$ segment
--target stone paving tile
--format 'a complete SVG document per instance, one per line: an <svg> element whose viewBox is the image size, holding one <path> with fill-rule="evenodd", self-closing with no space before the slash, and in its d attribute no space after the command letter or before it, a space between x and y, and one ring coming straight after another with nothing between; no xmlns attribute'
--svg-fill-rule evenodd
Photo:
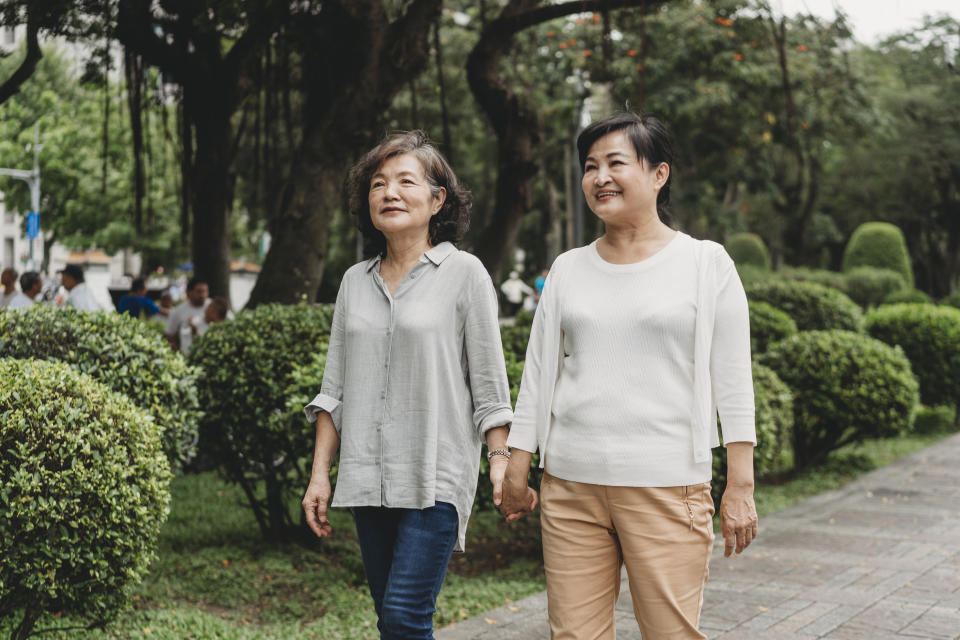
<svg viewBox="0 0 960 640"><path fill-rule="evenodd" d="M705 590L700 629L712 640L960 640L960 464L960 433L914 455L864 475L840 490L826 492L761 520L761 537L742 558L723 559L721 544L716 545L710 565L711 577ZM436 640L534 640L549 638L545 594L538 594L436 632ZM642 640L635 622L625 580L615 616L619 640Z"/></svg>

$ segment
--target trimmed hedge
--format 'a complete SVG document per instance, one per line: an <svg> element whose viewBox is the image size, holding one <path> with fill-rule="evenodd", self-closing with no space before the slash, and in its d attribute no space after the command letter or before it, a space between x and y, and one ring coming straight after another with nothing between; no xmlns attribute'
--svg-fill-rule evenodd
<svg viewBox="0 0 960 640"><path fill-rule="evenodd" d="M732 234L725 243L725 248L736 265L749 265L766 269L770 268L771 263L767 248L762 238L754 233L742 232Z"/></svg>
<svg viewBox="0 0 960 640"><path fill-rule="evenodd" d="M924 291L909 288L905 288L900 290L891 292L882 300L881 305L904 303L911 303L932 304L932 299Z"/></svg>
<svg viewBox="0 0 960 640"><path fill-rule="evenodd" d="M846 273L846 291L849 297L865 308L876 306L882 303L887 296L904 290L909 291L910 289L902 274L894 270L863 266L854 268Z"/></svg>
<svg viewBox="0 0 960 640"><path fill-rule="evenodd" d="M770 270L765 268L758 267L751 265L735 265L742 284L746 287L756 283L779 279L777 274Z"/></svg>
<svg viewBox="0 0 960 640"><path fill-rule="evenodd" d="M768 345L798 332L797 325L789 315L768 303L760 301L749 301L749 319L751 339L751 349L753 354L758 354L766 351Z"/></svg>
<svg viewBox="0 0 960 640"><path fill-rule="evenodd" d="M859 331L862 323L862 313L858 305L843 293L829 287L810 282L795 282L772 280L748 286L746 290L748 300L765 302L787 313L795 322L799 331L839 329L844 330Z"/></svg>
<svg viewBox="0 0 960 640"><path fill-rule="evenodd" d="M791 390L784 384L773 370L754 361L752 370L755 400L755 420L757 440L757 446L754 451L754 473L757 478L777 477L789 470L793 462L792 448L793 414L793 402ZM714 499L718 504L726 483L726 451L724 447L718 447L713 450L713 473L712 492Z"/></svg>
<svg viewBox="0 0 960 640"><path fill-rule="evenodd" d="M289 483L285 476L300 457L312 453L312 449L290 448L297 440L293 434L278 433L271 425L271 418L287 409L290 376L299 363L307 363L325 348L333 313L332 307L270 304L238 314L234 321L215 325L193 343L188 360L202 369L197 384L205 414L201 422L200 454L219 465L228 479L239 484L244 490L262 533L266 538L281 539L295 526L284 499ZM260 482L266 487L266 497L259 497ZM319 390L321 379L316 379L314 389Z"/></svg>
<svg viewBox="0 0 960 640"><path fill-rule="evenodd" d="M920 382L920 391L923 402L928 405L956 405L960 399L960 310L951 308L926 304L897 304L882 306L868 314L864 329L873 337L889 344L901 347L910 361L914 371Z"/></svg>
<svg viewBox="0 0 960 640"><path fill-rule="evenodd" d="M19 637L26 637L42 614L76 615L95 625L108 623L129 601L129 587L141 580L153 558L158 535L168 513L170 469L162 448L159 430L148 413L134 405L129 399L62 362L0 358L0 512L0 618L22 612Z"/></svg>
<svg viewBox="0 0 960 640"><path fill-rule="evenodd" d="M957 409L952 406L937 405L932 407L922 406L918 409L915 420L914 431L921 434L926 434L946 432L952 430L955 425L957 417Z"/></svg>
<svg viewBox="0 0 960 640"><path fill-rule="evenodd" d="M162 429L164 450L174 470L192 457L195 451L199 414L196 384L198 371L188 365L182 355L171 350L169 344L145 323L123 314L100 312L83 312L69 307L57 308L44 305L36 305L23 313L0 313L0 357L31 358L63 361L130 398L136 405L149 411Z"/></svg>
<svg viewBox="0 0 960 640"><path fill-rule="evenodd" d="M960 309L960 288L947 296L940 301L940 304Z"/></svg>
<svg viewBox="0 0 960 640"><path fill-rule="evenodd" d="M910 430L918 400L918 384L911 370L910 363L900 347L892 347L871 337L847 331L805 331L774 344L759 361L774 370L794 393L794 454L796 468L803 468L824 459L829 452L846 444L867 438L895 436Z"/></svg>
<svg viewBox="0 0 960 640"><path fill-rule="evenodd" d="M896 225L883 222L866 222L855 229L845 249L842 264L843 271L847 272L856 267L863 266L888 269L896 271L902 275L907 285L913 287L914 280L910 258L903 233Z"/></svg>
<svg viewBox="0 0 960 640"><path fill-rule="evenodd" d="M847 280L844 273L823 269L813 269L805 267L794 267L786 266L777 271L784 280L811 282L829 287L847 293Z"/></svg>
<svg viewBox="0 0 960 640"><path fill-rule="evenodd" d="M500 329L502 345L505 353L513 355L517 360L522 361L525 359L527 344L529 340L531 330L531 326L527 325L513 326L501 326Z"/></svg>

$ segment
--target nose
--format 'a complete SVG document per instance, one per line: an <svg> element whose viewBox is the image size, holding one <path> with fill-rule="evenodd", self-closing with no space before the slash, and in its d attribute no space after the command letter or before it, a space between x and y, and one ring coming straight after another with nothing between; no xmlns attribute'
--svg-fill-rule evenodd
<svg viewBox="0 0 960 640"><path fill-rule="evenodd" d="M393 181L387 181L384 187L383 196L385 200L394 200L398 199L398 195L396 185Z"/></svg>
<svg viewBox="0 0 960 640"><path fill-rule="evenodd" d="M598 167L595 173L594 181L594 185L599 187L605 184L609 181L609 176L605 168L601 167Z"/></svg>

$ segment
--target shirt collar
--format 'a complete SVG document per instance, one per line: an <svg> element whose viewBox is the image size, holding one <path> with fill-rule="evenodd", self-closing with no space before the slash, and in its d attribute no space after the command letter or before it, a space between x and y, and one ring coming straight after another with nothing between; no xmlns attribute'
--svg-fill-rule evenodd
<svg viewBox="0 0 960 640"><path fill-rule="evenodd" d="M447 257L457 251L456 247L449 241L445 241L433 247L424 254L427 259L435 265L439 266ZM382 259L380 255L376 255L368 260L366 266L366 271L369 272L379 265Z"/></svg>

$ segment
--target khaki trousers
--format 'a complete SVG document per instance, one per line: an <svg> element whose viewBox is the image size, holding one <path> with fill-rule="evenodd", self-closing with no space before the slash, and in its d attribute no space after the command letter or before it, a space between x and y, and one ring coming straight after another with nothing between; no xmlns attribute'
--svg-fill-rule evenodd
<svg viewBox="0 0 960 640"><path fill-rule="evenodd" d="M697 630L702 603L703 589L708 576L708 563L714 539L712 519L714 508L709 483L676 487L630 487L595 485L568 481L545 474L541 486L541 517L550 628L552 640L606 640L615 638L614 608L619 595L621 566L626 565L635 616L644 640L682 640L707 638Z"/></svg>

